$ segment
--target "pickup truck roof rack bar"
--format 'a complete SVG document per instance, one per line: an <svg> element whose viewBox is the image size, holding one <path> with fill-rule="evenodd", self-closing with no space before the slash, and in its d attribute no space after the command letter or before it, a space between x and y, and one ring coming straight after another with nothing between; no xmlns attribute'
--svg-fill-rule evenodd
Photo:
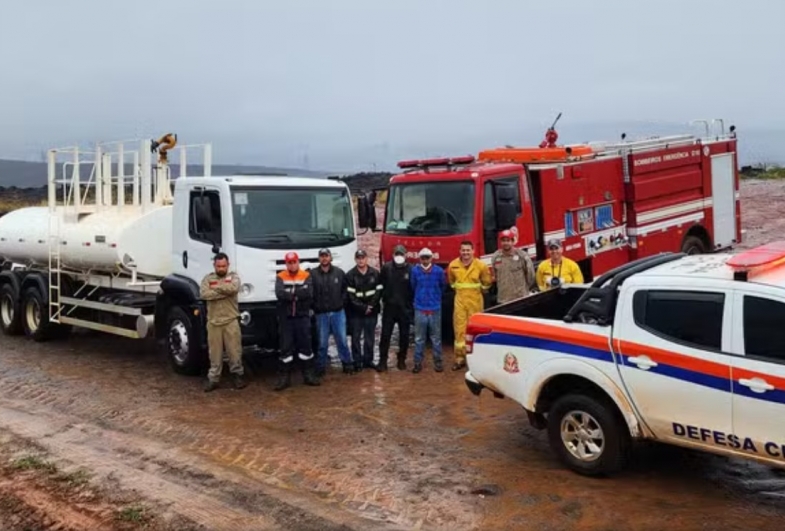
<svg viewBox="0 0 785 531"><path fill-rule="evenodd" d="M685 256L685 253L673 253L667 252L636 260L622 265L607 272L594 281L563 318L564 322L572 322L582 314L588 314L594 318L599 325L607 325L612 322L617 300L617 288L629 277L662 264L677 260ZM610 281L609 285L604 285Z"/></svg>

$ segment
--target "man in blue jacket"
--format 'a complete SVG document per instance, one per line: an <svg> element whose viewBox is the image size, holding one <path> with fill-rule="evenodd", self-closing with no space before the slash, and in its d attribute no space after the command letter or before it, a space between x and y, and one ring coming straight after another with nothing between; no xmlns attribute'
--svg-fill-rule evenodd
<svg viewBox="0 0 785 531"><path fill-rule="evenodd" d="M412 289L414 296L414 306L415 348L413 373L421 373L426 339L426 335L430 338L433 350L434 370L441 373L443 369L441 338L441 309L442 297L446 284L445 271L440 267L432 263L432 253L428 248L424 248L419 252L420 264L412 268L410 279Z"/></svg>

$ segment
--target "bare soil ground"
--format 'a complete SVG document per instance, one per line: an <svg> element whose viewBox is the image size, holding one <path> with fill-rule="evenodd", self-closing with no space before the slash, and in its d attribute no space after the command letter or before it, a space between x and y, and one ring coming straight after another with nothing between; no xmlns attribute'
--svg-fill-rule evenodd
<svg viewBox="0 0 785 531"><path fill-rule="evenodd" d="M645 445L637 448L632 468L621 476L606 480L585 479L563 469L549 449L545 435L530 428L516 404L486 396L476 399L466 390L461 373L435 373L427 361L424 373L365 371L353 377L331 372L319 388L304 387L296 376L291 390L273 393L271 363L248 359L251 384L240 392L225 386L210 395L201 392L201 380L174 375L150 343L78 332L68 340L41 344L0 335L0 529L81 530L85 529L380 530L390 529L683 530L780 530L785 512L785 473L756 464L673 448ZM746 181L742 190L745 247L781 237L785 181ZM368 247L377 244L366 234Z"/></svg>

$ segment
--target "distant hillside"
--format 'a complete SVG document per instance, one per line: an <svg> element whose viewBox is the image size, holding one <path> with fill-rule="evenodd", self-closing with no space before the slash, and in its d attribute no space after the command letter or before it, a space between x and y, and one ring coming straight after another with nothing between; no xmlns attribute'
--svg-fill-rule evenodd
<svg viewBox="0 0 785 531"><path fill-rule="evenodd" d="M42 162L31 162L0 159L0 187L37 188L45 185L47 181L47 164ZM255 173L274 174L283 174L295 176L327 178L328 172L313 171L309 170L260 166L230 165L214 164L212 168L212 175L231 175ZM201 165L187 165L187 171L189 175L198 175L202 173L203 169ZM88 178L91 166L87 164L80 168L80 177ZM179 175L179 166L172 163L171 168L173 176ZM126 175L132 174L132 165L126 164Z"/></svg>

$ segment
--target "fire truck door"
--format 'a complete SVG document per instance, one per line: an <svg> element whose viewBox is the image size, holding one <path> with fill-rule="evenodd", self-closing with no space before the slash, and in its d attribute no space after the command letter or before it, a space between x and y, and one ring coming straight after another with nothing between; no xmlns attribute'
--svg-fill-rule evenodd
<svg viewBox="0 0 785 531"><path fill-rule="evenodd" d="M714 247L721 248L728 247L736 242L736 207L734 183L734 168L735 158L733 152L712 156L711 161L712 183L713 223Z"/></svg>

